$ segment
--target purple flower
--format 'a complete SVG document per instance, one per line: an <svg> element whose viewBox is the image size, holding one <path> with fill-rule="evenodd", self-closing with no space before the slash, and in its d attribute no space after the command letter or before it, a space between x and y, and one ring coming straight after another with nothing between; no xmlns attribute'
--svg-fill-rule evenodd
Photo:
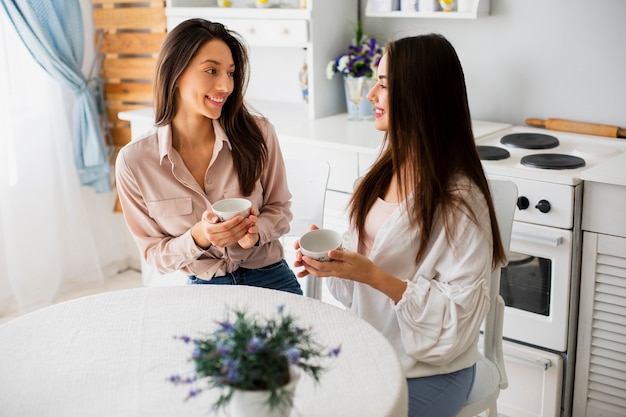
<svg viewBox="0 0 626 417"><path fill-rule="evenodd" d="M182 379L180 376L181 375L171 375L167 380L172 383L175 384L176 384L180 383Z"/></svg>
<svg viewBox="0 0 626 417"><path fill-rule="evenodd" d="M358 77L374 77L380 60L384 51L375 38L370 38L364 35L358 41L348 46L347 52L340 55L333 60L329 62L326 68L326 74L328 79L332 79L335 73L345 76Z"/></svg>
<svg viewBox="0 0 626 417"><path fill-rule="evenodd" d="M185 402L186 401L191 398L195 397L201 393L202 391L202 389L191 389L188 393L187 397L185 398Z"/></svg>
<svg viewBox="0 0 626 417"><path fill-rule="evenodd" d="M330 350L329 351L328 356L331 357L337 357L339 354L341 350L341 345L338 346Z"/></svg>
<svg viewBox="0 0 626 417"><path fill-rule="evenodd" d="M254 337L249 340L249 341L246 346L246 349L248 353L253 354L257 352L263 348L264 344L263 340L258 337Z"/></svg>
<svg viewBox="0 0 626 417"><path fill-rule="evenodd" d="M232 351L233 345L233 341L228 341L226 342L218 342L216 348L217 352L222 356L226 356Z"/></svg>
<svg viewBox="0 0 626 417"><path fill-rule="evenodd" d="M217 323L221 326L221 330L224 332L229 334L233 332L234 331L234 327L233 324L227 321L222 321L224 322L219 322Z"/></svg>
<svg viewBox="0 0 626 417"><path fill-rule="evenodd" d="M224 364L224 365L226 369L226 381L229 383L234 383L238 381L239 379L239 372L238 370L239 366L239 362L237 360L233 359L227 359Z"/></svg>
<svg viewBox="0 0 626 417"><path fill-rule="evenodd" d="M296 364L299 360L301 356L301 350L295 347L292 347L286 351L286 355L287 359L290 364Z"/></svg>

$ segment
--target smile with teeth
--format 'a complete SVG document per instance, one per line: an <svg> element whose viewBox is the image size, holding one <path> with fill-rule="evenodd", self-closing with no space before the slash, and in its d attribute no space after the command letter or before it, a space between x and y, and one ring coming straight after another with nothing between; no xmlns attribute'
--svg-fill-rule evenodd
<svg viewBox="0 0 626 417"><path fill-rule="evenodd" d="M226 100L225 99L224 97L219 97L207 96L207 98L211 101L218 103L222 103Z"/></svg>

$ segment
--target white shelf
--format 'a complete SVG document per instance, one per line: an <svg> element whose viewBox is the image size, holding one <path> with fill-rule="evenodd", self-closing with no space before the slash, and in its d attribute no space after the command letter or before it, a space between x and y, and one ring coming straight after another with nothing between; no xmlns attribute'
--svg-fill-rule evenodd
<svg viewBox="0 0 626 417"><path fill-rule="evenodd" d="M439 11L426 12L414 11L401 11L397 10L391 11L371 11L369 5L369 1L365 13L365 15L369 17L390 18L403 18L448 19L474 19L481 17L488 16L490 13L490 0L475 0L471 11L467 12L459 12L453 11L449 12Z"/></svg>
<svg viewBox="0 0 626 417"><path fill-rule="evenodd" d="M394 18L425 18L432 19L430 18L441 19L475 19L479 17L486 16L490 13L486 13L468 12L464 13L454 12L421 12L417 11L413 12L397 11L392 11L390 12L366 12L366 16L371 17Z"/></svg>

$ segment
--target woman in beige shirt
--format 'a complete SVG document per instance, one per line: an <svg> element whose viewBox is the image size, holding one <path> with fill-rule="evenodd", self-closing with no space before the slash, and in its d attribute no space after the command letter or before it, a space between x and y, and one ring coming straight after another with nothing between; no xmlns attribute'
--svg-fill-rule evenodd
<svg viewBox="0 0 626 417"><path fill-rule="evenodd" d="M189 283L232 284L259 286L303 294L295 276L283 258L283 247L277 239L289 230L291 198L287 185L284 163L274 128L267 119L249 113L242 97L248 80L248 58L246 48L236 35L221 24L201 19L189 19L168 33L157 60L154 94L155 129L124 147L119 153L116 163L116 185L126 222L144 258L162 274L182 269L189 277ZM246 218L239 216L221 223L212 210L212 202L231 197L244 197L252 202L251 215Z"/></svg>

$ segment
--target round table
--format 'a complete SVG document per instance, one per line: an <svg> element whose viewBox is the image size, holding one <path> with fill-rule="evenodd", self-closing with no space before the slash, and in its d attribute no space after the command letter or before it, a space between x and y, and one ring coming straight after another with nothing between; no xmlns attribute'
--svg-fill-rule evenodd
<svg viewBox="0 0 626 417"><path fill-rule="evenodd" d="M173 337L181 335L198 336L213 329L216 321L226 318L230 309L241 309L266 315L275 315L278 307L284 305L285 313L293 315L299 324L312 327L320 343L331 348L341 344L341 352L318 382L304 374L297 388L292 416L347 417L405 417L407 413L406 381L397 358L387 339L370 325L349 312L315 299L267 289L241 286L206 286L153 287L110 292L63 302L20 317L0 326L0 417L144 416L148 417L207 416L216 393L210 391L184 402L188 387L171 385L166 378L190 368L189 347Z"/></svg>

